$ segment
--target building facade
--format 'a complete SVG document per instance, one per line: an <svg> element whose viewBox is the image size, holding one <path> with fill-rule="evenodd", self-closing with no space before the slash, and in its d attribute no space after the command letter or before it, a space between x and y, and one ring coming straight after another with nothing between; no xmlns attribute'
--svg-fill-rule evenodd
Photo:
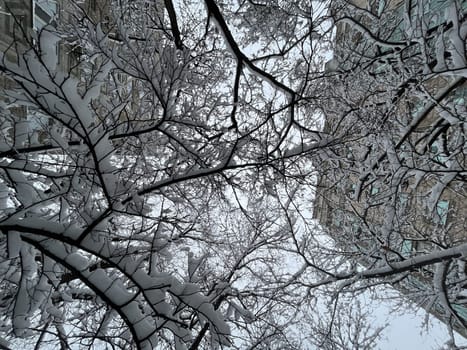
<svg viewBox="0 0 467 350"><path fill-rule="evenodd" d="M404 1L373 2L361 0L350 3L339 2L334 16L337 20L336 45L333 60L327 64L329 80L336 92L336 98L327 100L324 107L325 121L324 131L340 141L320 160L314 216L334 240L341 253L348 256L358 269L372 269L415 258L426 254L459 246L467 241L467 206L465 122L466 116L465 102L467 87L462 72L466 67L465 34L455 30L465 24L466 1L428 1L421 6L413 5L410 9ZM463 335L467 335L467 297L465 261L461 258L447 263L434 262L392 278L390 282L412 300L450 325Z"/></svg>
<svg viewBox="0 0 467 350"><path fill-rule="evenodd" d="M48 26L55 27L76 21L70 11L75 5L67 0L0 0L0 52L4 53L3 59L13 62L18 60L18 53L22 53L34 46L36 41L40 40L41 32ZM53 121L38 110L15 104L14 99L5 99L10 106L4 110L4 117L0 128L4 131L3 138L12 149L16 149L28 146L36 146L47 141L50 127L51 129ZM80 63L82 52L80 46L73 42L73 37L52 43L46 49L56 55L57 69L65 74L72 74L78 78L80 74L76 68ZM109 0L85 0L81 6L83 14L97 22L107 23L109 19ZM0 97L6 98L5 92L12 89L15 85L13 81L4 76L0 76Z"/></svg>

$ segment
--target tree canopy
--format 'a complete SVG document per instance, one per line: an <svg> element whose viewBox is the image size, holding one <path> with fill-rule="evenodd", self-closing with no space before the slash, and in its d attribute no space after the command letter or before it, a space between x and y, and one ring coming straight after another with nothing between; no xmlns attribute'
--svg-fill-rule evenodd
<svg viewBox="0 0 467 350"><path fill-rule="evenodd" d="M465 283L465 212L453 210L457 195L465 196L465 103L461 102L465 78L465 18L461 2L450 1L438 22L422 11L423 5L360 7L344 1L178 1L112 0L104 1L63 2L53 21L32 32L6 0L5 9L17 25L0 58L2 93L0 100L0 235L1 344L28 344L35 347L145 349L301 349L315 347L326 349L373 349L382 329L369 327L363 307L350 297L381 284L396 284L417 302L407 282L414 274L427 275L423 289L452 329L465 329L463 287ZM342 212L347 225L322 227L312 217L313 200L336 214ZM429 210L401 208L402 193L426 197ZM453 234L437 204L448 191L454 191L449 214L457 234ZM436 225L418 226L420 217L438 214ZM335 311L346 305L348 314ZM333 201L335 193L346 201Z"/></svg>

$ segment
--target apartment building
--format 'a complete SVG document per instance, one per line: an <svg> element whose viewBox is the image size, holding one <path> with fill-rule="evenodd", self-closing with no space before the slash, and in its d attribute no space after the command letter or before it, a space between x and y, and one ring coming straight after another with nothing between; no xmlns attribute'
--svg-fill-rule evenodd
<svg viewBox="0 0 467 350"><path fill-rule="evenodd" d="M464 125L466 118L466 83L460 72L465 68L465 49L453 48L463 39L452 30L465 22L467 1L428 1L408 8L405 1L372 2L361 0L345 7L341 2L341 20L337 26L334 59L327 64L330 80L336 88L342 87L340 98L328 101L324 131L337 137L341 142L321 160L314 216L334 239L339 250L360 268L371 268L409 259L431 252L457 246L467 241L467 213L466 154ZM462 261L456 261L444 269L444 286L439 285L439 266L431 265L419 268L389 281L409 298L445 322L450 324L460 333L467 337L467 324L466 279ZM447 310L440 298L440 287L445 289L451 310Z"/></svg>
<svg viewBox="0 0 467 350"><path fill-rule="evenodd" d="M14 62L18 59L17 54L26 50L37 40L36 35L47 25L56 26L60 16L60 7L63 2L54 0L0 0L0 50L4 55L4 59ZM20 148L27 145L34 145L44 141L45 135L43 131L50 122L47 118L36 110L23 106L13 106L6 110L1 129L9 131L2 136L7 139L13 148ZM55 51L62 70L66 70L70 65L68 52L58 45L50 48ZM14 87L14 82L2 75L1 79L0 95Z"/></svg>
<svg viewBox="0 0 467 350"><path fill-rule="evenodd" d="M69 11L72 7L72 3L67 0L0 0L0 50L4 55L4 59L14 62L18 59L17 54L30 48L38 38L42 30L47 26L55 26L62 24L71 23L74 19ZM13 105L6 110L2 123L2 130L8 130L3 136L13 148L19 148L29 145L35 145L44 143L48 137L48 130L53 122L39 111L29 107ZM69 40L65 39L52 45L48 50L53 51L57 57L58 69L63 72L72 74L78 77L80 73L76 68L80 62L82 51L80 46L73 42L73 37ZM109 23L109 0L85 0L81 5L84 13L97 22ZM9 90L14 87L14 82L3 75L0 79L0 97L4 95L4 91Z"/></svg>
<svg viewBox="0 0 467 350"><path fill-rule="evenodd" d="M15 45L21 46L26 44L28 37L28 33L32 28L34 19L33 18L32 3L29 1L14 1L0 0L0 51L5 55L5 59L13 61L16 57ZM27 109L24 107L17 106L10 108L11 114L3 117L0 125L3 130L7 128L7 124L14 126L11 131L14 135L13 140L17 140L17 144L23 144L27 139L27 132L28 128L27 121ZM0 90L10 89L13 85L12 81L4 77L0 77Z"/></svg>
<svg viewBox="0 0 467 350"><path fill-rule="evenodd" d="M139 40L137 36L144 36L143 30L132 34L131 30L159 27L163 21L163 6L161 0L145 1L115 2L113 9L110 0L87 0L77 3L70 0L0 0L0 33L6 33L0 36L0 50L8 60L15 61L17 53L32 46L40 33L47 25L56 26L68 33L54 47L48 48L56 53L60 71L81 81L81 86L85 86L86 74L82 74L84 70L91 71L103 62L87 59L82 46L87 44L74 35L73 24L81 18L85 18L91 26L99 26L100 30L109 33L109 47L117 48L122 47L118 29L112 19L113 15L118 12L118 18L126 28L125 35L135 42L126 44L131 45ZM1 130L10 130L4 136L12 147L17 149L29 145L34 145L46 143L50 136L53 119L45 116L40 111L25 107L12 105L8 111ZM140 101L136 80L121 72L116 70L110 79L111 84L104 84L101 90L103 96L107 96L112 93L116 93L126 106L120 113L120 121L114 121L114 123L123 125L128 118L137 108ZM11 89L13 83L10 79L0 78L1 90L5 91ZM98 120L102 122L106 115L105 111L101 112L96 111ZM151 40L157 40L159 33L155 38L153 30ZM140 21L149 21L152 23L144 23ZM0 96L5 94L0 91Z"/></svg>

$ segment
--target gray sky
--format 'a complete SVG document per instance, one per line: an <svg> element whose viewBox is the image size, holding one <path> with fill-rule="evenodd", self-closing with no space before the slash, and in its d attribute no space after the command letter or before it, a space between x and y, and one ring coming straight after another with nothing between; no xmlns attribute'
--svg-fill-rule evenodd
<svg viewBox="0 0 467 350"><path fill-rule="evenodd" d="M390 323L383 333L383 339L378 343L379 350L439 350L449 339L449 334L444 324L431 315L429 315L428 329L424 324L427 314L425 310L414 305L413 309L404 309L399 307L396 313L392 310L396 303L389 301L383 302L374 300L369 303L373 306L374 314L378 323L383 324L386 322ZM467 339L457 335L456 342L457 345L463 345L467 346Z"/></svg>

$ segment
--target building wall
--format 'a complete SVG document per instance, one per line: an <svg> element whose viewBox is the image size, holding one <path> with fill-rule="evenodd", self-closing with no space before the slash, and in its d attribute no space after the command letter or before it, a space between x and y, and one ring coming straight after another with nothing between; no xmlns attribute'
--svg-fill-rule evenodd
<svg viewBox="0 0 467 350"><path fill-rule="evenodd" d="M465 242L467 238L467 185L462 175L450 177L455 168L465 171L467 165L464 132L454 125L465 115L466 84L460 84L452 89L425 114L424 111L439 94L456 79L455 73L449 76L438 74L420 73L423 78L404 88L403 72L397 71L401 66L389 59L398 55L386 54L384 44L377 47L361 32L346 24L337 27L335 56L329 78L334 89L343 89L335 95L340 97L327 106L324 131L336 136L341 142L330 151L319 166L320 172L315 204L314 216L334 239L341 252L363 267L369 268L433 251L455 246ZM436 296L433 286L433 268L428 266L413 272L398 285L399 289L440 318L444 317L442 309L435 303L429 304L425 301ZM390 42L401 40L401 55L422 56L413 49L417 47L404 39L406 33L396 31L402 22L400 18L403 14L401 1L390 1L385 14L381 14L381 20L387 19L373 28L381 40ZM429 0L422 12L424 17L413 18L428 26L426 48L430 48L435 41L439 18L432 9L449 4ZM353 9L349 14L371 29L371 19L361 11ZM375 18L380 11L364 0L352 1L363 9L372 11ZM467 303L452 303L462 317L467 316ZM457 323L453 327L466 336L466 328ZM427 62L435 60L435 53L427 52ZM407 56L405 69L411 69L412 58ZM436 62L432 65L426 63L425 71L436 69ZM357 95L366 89L369 93L363 97ZM344 117L339 111L352 110ZM358 81L359 73L368 79ZM426 298L421 298L423 288ZM413 123L410 133L405 134ZM420 123L413 124L420 117Z"/></svg>
<svg viewBox="0 0 467 350"><path fill-rule="evenodd" d="M18 59L17 53L28 49L33 44L33 35L40 35L41 31L48 25L56 26L72 22L74 16L70 11L75 4L69 0L0 0L0 51L5 54L6 59L13 62ZM47 142L49 130L52 126L53 121L38 111L22 106L18 106L10 99L12 106L6 113L2 126L2 130L7 130L2 136L12 148L19 148L29 145L35 145ZM77 67L80 62L81 48L75 44L69 44L66 40L62 40L52 47L46 49L55 50L57 57L58 69L66 74L69 72L78 78L79 74ZM83 4L84 11L96 22L107 16L110 10L110 0L86 0ZM14 87L13 81L1 75L0 80L1 93L0 98L5 97L5 91Z"/></svg>

